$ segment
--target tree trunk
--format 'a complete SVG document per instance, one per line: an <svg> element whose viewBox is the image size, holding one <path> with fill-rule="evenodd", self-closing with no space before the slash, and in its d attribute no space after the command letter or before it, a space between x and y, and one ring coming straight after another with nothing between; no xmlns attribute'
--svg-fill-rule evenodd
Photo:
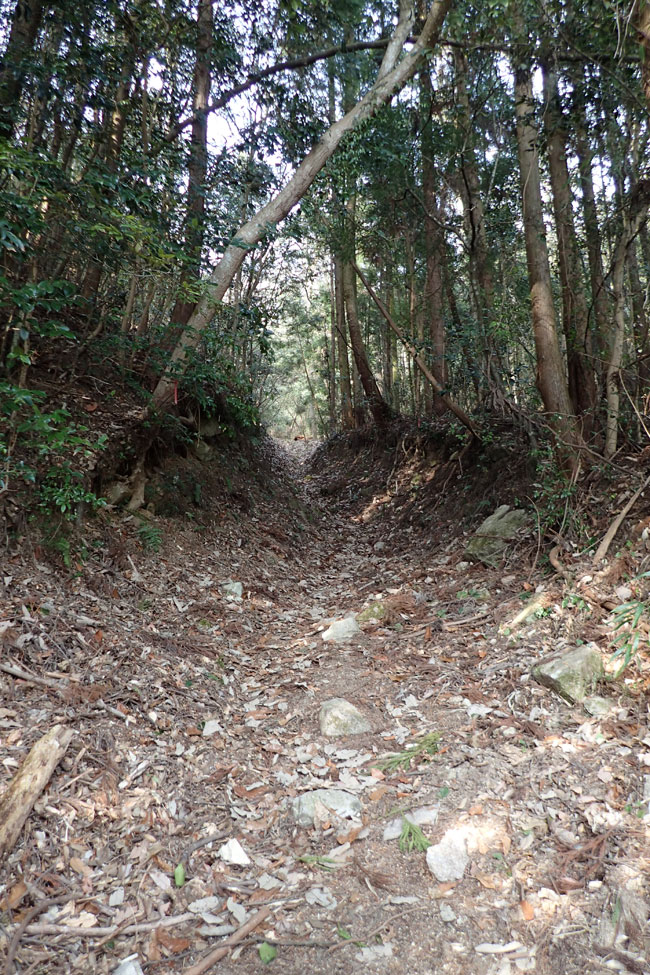
<svg viewBox="0 0 650 975"><path fill-rule="evenodd" d="M640 0L637 26L640 36L641 44L643 52L642 71L642 81L644 93L650 110L650 4L649 0Z"/></svg>
<svg viewBox="0 0 650 975"><path fill-rule="evenodd" d="M592 170L592 153L587 136L584 107L578 94L583 81L579 76L573 81L576 94L574 102L575 130L575 142L578 161L582 201L582 207L589 267L591 294L591 310L595 327L593 331L594 343L594 364L596 373L599 377L602 370L601 356L606 344L610 321L610 310L604 275L601 240Z"/></svg>
<svg viewBox="0 0 650 975"><path fill-rule="evenodd" d="M249 250L265 236L269 227L280 223L300 200L346 135L377 112L380 107L413 76L421 60L436 40L452 0L434 0L421 33L403 58L398 60L412 27L412 9L410 4L402 0L398 25L387 47L375 82L365 96L342 118L331 125L298 166L293 175L279 193L237 231L208 280L209 286L201 298L172 354L170 363L153 394L153 407L160 409L167 405L173 397L176 376L183 371L188 355L199 343L227 289Z"/></svg>
<svg viewBox="0 0 650 975"><path fill-rule="evenodd" d="M465 215L469 252L470 276L475 285L474 291L483 347L483 359L486 383L498 394L502 388L501 376L496 363L492 333L494 314L494 284L491 258L489 251L483 202L481 197L479 173L475 155L468 89L468 70L466 56L462 50L454 49L456 79L456 94L463 133L463 139L460 157L462 185L461 194Z"/></svg>
<svg viewBox="0 0 650 975"><path fill-rule="evenodd" d="M580 417L583 436L588 438L592 430L596 403L596 394L588 310L573 214L573 203L567 159L566 135L560 100L557 73L544 64L543 73L545 104L545 122L554 216L557 238L558 258L562 295L563 323L567 352L569 394L575 411Z"/></svg>
<svg viewBox="0 0 650 975"><path fill-rule="evenodd" d="M0 138L11 140L14 134L17 120L18 106L25 76L25 62L33 50L44 10L43 0L17 0L13 15L7 46L0 67Z"/></svg>
<svg viewBox="0 0 650 975"><path fill-rule="evenodd" d="M622 212L623 226L616 245L612 273L612 289L614 305L614 321L611 331L606 376L607 417L606 428L605 458L611 458L616 452L617 446L620 399L619 387L625 335L625 305L624 280L627 254L647 216L650 202L650 182L637 184L633 200L628 207L624 201Z"/></svg>
<svg viewBox="0 0 650 975"><path fill-rule="evenodd" d="M187 209L185 223L185 260L181 273L178 297L171 316L172 325L186 326L197 302L186 294L186 285L200 279L204 231L206 180L208 168L207 129L208 108L211 88L211 59L213 28L213 0L198 0L197 17L197 36L193 86L193 116L188 167Z"/></svg>
<svg viewBox="0 0 650 975"><path fill-rule="evenodd" d="M348 353L347 346L347 331L345 319L345 312L342 277L342 262L340 258L334 258L334 267L335 306L336 322L336 333L338 356L340 391L341 413L341 422L344 430L352 429L354 425L353 402Z"/></svg>
<svg viewBox="0 0 650 975"><path fill-rule="evenodd" d="M392 415L391 411L382 396L369 364L362 336L358 318L356 280L353 261L345 261L342 268L343 280L343 290L348 327L353 354L359 377L371 413L375 423L380 429L386 426Z"/></svg>
<svg viewBox="0 0 650 975"><path fill-rule="evenodd" d="M446 358L446 340L443 313L443 299L442 254L443 242L440 228L436 218L439 212L439 207L433 156L433 146L431 134L432 89L428 62L420 73L420 109L422 168L422 191L425 209L424 227L425 233L426 272L424 294L424 305L431 360L431 371L442 388L447 388L448 372ZM431 396L431 386L427 385L425 395L427 413L434 412L440 415L445 412L445 405L439 398Z"/></svg>
<svg viewBox="0 0 650 975"><path fill-rule="evenodd" d="M576 469L578 461L578 449L583 443L574 415L568 391L558 337L542 203L537 139L538 135L534 119L535 105L533 97L531 70L523 63L525 55L520 54L514 61L516 130L529 284L531 297L531 313L536 352L537 368L536 382L551 427L559 440L558 455L564 467L572 471Z"/></svg>

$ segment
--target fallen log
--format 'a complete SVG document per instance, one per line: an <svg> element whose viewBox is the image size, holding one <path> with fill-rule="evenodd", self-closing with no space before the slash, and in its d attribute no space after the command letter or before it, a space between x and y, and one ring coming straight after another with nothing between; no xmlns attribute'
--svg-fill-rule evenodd
<svg viewBox="0 0 650 975"><path fill-rule="evenodd" d="M3 795L0 798L0 858L10 852L17 840L21 830L35 803L47 784L55 768L67 750L73 736L73 730L58 724L49 730L32 748Z"/></svg>

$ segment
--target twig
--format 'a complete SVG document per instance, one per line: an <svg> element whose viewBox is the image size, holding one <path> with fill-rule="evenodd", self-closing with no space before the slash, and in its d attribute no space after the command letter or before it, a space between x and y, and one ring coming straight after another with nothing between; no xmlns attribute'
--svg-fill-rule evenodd
<svg viewBox="0 0 650 975"><path fill-rule="evenodd" d="M610 546L622 522L629 511L642 493L650 483L650 475L623 508L614 520L610 526L599 546L594 556L592 564L596 565L605 557Z"/></svg>
<svg viewBox="0 0 650 975"><path fill-rule="evenodd" d="M152 921L135 923L125 926L80 928L67 925L45 924L38 924L30 925L27 933L31 935L54 935L58 936L65 935L81 938L108 937L125 934L129 935L151 931L159 927L172 927L182 923L196 920L196 915L188 912L170 917L162 917Z"/></svg>
<svg viewBox="0 0 650 975"><path fill-rule="evenodd" d="M430 907L422 906L405 910L396 914L392 914L387 918L378 926L367 934L363 936L348 938L336 944L329 949L330 953L347 946L351 944L357 944L361 941L366 942L370 941L373 937L380 933L382 929L393 922L413 913L428 911ZM191 975L191 973L186 973L186 975Z"/></svg>
<svg viewBox="0 0 650 975"><path fill-rule="evenodd" d="M51 906L68 902L77 898L84 896L78 892L73 892L42 900L36 905L29 910L14 932L11 942L9 946L8 953L3 971L5 975L10 975L14 966L14 959L20 941L29 926L32 919Z"/></svg>
<svg viewBox="0 0 650 975"><path fill-rule="evenodd" d="M244 924L218 947L208 954L200 961L185 972L184 975L201 975L210 969L213 965L224 957L229 953L230 948L242 940L252 931L262 923L270 915L270 908L264 907Z"/></svg>

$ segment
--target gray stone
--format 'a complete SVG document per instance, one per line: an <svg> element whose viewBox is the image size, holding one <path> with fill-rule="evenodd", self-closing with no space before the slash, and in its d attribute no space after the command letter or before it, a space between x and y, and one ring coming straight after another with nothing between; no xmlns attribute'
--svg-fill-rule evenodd
<svg viewBox="0 0 650 975"><path fill-rule="evenodd" d="M510 542L520 533L523 528L532 526L532 521L529 513L520 509L512 509L507 505L502 505L491 515L486 518L470 540L465 551L465 557L473 561L480 561L486 564L491 565L501 557Z"/></svg>
<svg viewBox="0 0 650 975"><path fill-rule="evenodd" d="M230 597L235 600L241 600L243 595L243 584L240 582L236 582L229 580L221 585L221 590L226 597Z"/></svg>
<svg viewBox="0 0 650 975"><path fill-rule="evenodd" d="M323 703L319 715L319 721L322 734L334 737L348 735L361 734L371 730L371 725L357 707L344 699L334 698Z"/></svg>
<svg viewBox="0 0 650 975"><path fill-rule="evenodd" d="M207 444L204 440L200 439L195 442L194 451L197 459L203 463L207 463L214 459L215 453L214 449Z"/></svg>
<svg viewBox="0 0 650 975"><path fill-rule="evenodd" d="M359 623L381 620L386 614L386 609L384 603L380 601L375 601L359 613L357 614L356 619Z"/></svg>
<svg viewBox="0 0 650 975"><path fill-rule="evenodd" d="M443 921L447 923L450 923L456 920L456 915L452 908L446 903L442 903L440 907L440 916Z"/></svg>
<svg viewBox="0 0 650 975"><path fill-rule="evenodd" d="M603 673L603 665L601 653L593 644L587 644L551 657L533 669L533 677L544 685L555 691L571 703L581 703L591 691Z"/></svg>
<svg viewBox="0 0 650 975"><path fill-rule="evenodd" d="M621 585L615 589L615 594L622 604L623 603L627 602L632 598L633 594L632 590L629 587Z"/></svg>
<svg viewBox="0 0 650 975"><path fill-rule="evenodd" d="M424 807L410 811L401 816L394 819L388 823L384 830L383 836L383 840L386 841L399 838L402 832L405 820L417 826L432 825L436 822L439 811L439 806Z"/></svg>
<svg viewBox="0 0 650 975"><path fill-rule="evenodd" d="M332 623L329 628L322 633L322 639L327 642L342 643L350 640L361 631L359 625L354 617L348 617L341 620L337 620Z"/></svg>
<svg viewBox="0 0 650 975"><path fill-rule="evenodd" d="M292 807L293 816L298 825L305 826L313 825L319 807L323 807L327 811L343 818L359 818L362 811L362 805L356 797L340 789L319 789L304 793L293 800Z"/></svg>
<svg viewBox="0 0 650 975"><path fill-rule="evenodd" d="M585 709L592 717L599 718L603 717L611 711L612 706L612 702L602 697L595 695L584 698L583 705Z"/></svg>
<svg viewBox="0 0 650 975"><path fill-rule="evenodd" d="M469 860L465 838L461 830L449 830L439 844L427 848L426 859L428 868L440 883L462 879Z"/></svg>

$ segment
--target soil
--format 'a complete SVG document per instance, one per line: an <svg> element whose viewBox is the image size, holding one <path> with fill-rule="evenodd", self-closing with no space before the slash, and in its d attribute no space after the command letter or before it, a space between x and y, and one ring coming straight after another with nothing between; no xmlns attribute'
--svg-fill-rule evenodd
<svg viewBox="0 0 650 975"><path fill-rule="evenodd" d="M646 601L648 497L640 497L604 563L594 568L590 553L561 548L553 569L545 557L550 543L533 532L513 543L497 566L468 562L463 555L469 535L499 503L525 504L532 488L524 450L499 448L473 457L457 446L396 428L389 444L364 437L262 444L249 452L166 458L149 484L149 507L137 516L115 509L85 523L84 546L67 567L29 539L4 562L0 721L0 797L32 747L56 723L74 729L74 737L0 865L0 940L6 973L198 973L367 973L495 975L650 971L648 654L642 652L622 675L599 689L608 705L597 718L534 681L531 668L549 653L591 641L610 659L618 604ZM339 819L320 806L314 826L297 825L291 804L299 795L317 788L340 788L361 800L361 817ZM600 537L637 484L628 474L605 486L594 485L585 518ZM319 708L329 698L346 698L368 719L370 731L335 739L320 733ZM430 871L425 850L452 831L461 836L468 859L460 877L441 881ZM328 625L374 604L382 607L347 644L322 640ZM416 849L383 836L388 822L428 809ZM546 609L517 627L507 627L529 599L544 591ZM224 843L236 839L246 854L235 864ZM224 956L201 969L200 961L221 946Z"/></svg>

